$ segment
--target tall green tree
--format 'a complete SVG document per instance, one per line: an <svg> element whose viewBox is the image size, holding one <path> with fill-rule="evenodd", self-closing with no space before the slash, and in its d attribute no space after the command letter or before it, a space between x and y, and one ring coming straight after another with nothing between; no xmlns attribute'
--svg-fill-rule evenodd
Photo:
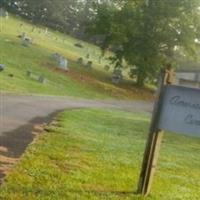
<svg viewBox="0 0 200 200"><path fill-rule="evenodd" d="M137 83L139 86L143 86L147 78L152 79L156 74L164 63L172 61L175 57L177 51L181 51L185 55L194 55L199 45L198 41L200 40L200 0L164 0L160 1L156 0L125 0L120 6L116 6L105 4L99 5L96 17L90 27L90 33L103 35L104 39L102 43L102 49L105 49L111 46L114 50L117 67L124 59L132 69L132 73L137 77Z"/></svg>

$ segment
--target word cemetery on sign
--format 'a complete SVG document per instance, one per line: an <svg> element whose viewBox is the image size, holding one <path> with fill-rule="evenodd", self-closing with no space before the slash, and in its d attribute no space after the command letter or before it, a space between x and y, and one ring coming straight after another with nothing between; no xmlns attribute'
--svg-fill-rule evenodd
<svg viewBox="0 0 200 200"><path fill-rule="evenodd" d="M164 96L162 104L160 118L158 124L158 128L162 130L166 130L177 133L183 133L188 135L200 137L200 91L199 89L187 88L186 87L167 85L169 86L165 86L164 91Z"/></svg>

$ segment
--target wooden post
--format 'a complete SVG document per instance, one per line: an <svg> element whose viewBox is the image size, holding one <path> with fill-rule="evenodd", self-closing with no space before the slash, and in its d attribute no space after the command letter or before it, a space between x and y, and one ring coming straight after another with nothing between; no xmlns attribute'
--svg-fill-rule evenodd
<svg viewBox="0 0 200 200"><path fill-rule="evenodd" d="M163 136L163 131L158 129L157 127L160 116L161 113L163 100L165 92L164 85L168 84L172 84L173 76L171 69L166 69L161 75L161 79L159 85L158 91L157 100L155 104L152 118L150 130L147 142L143 160L142 168L138 185L138 194L142 194L140 195L146 196L149 194L151 187L155 170L157 163L158 158Z"/></svg>

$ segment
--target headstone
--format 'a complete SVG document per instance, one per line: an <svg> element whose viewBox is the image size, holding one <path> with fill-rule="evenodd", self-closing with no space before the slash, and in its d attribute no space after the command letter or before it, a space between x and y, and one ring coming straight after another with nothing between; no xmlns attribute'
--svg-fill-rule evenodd
<svg viewBox="0 0 200 200"><path fill-rule="evenodd" d="M123 77L122 72L120 69L116 69L113 71L112 78L112 83L117 84L118 84L122 81Z"/></svg>
<svg viewBox="0 0 200 200"><path fill-rule="evenodd" d="M60 68L65 71L69 71L68 67L68 63L67 59L66 59L62 57L60 57L59 65L59 69Z"/></svg>
<svg viewBox="0 0 200 200"><path fill-rule="evenodd" d="M5 65L4 64L0 64L0 71L3 71L5 69Z"/></svg>
<svg viewBox="0 0 200 200"><path fill-rule="evenodd" d="M29 47L32 43L32 39L26 36L27 35L23 32L21 36L18 37L21 37L21 44L26 47Z"/></svg>
<svg viewBox="0 0 200 200"><path fill-rule="evenodd" d="M53 60L55 60L58 64L59 66L58 67L63 70L65 71L69 71L68 64L68 60L62 56L58 53L53 53L55 54L52 54L51 58L52 56Z"/></svg>

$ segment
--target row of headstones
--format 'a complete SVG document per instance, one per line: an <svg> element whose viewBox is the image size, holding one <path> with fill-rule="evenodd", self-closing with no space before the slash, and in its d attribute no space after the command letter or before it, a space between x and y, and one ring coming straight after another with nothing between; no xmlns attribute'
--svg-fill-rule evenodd
<svg viewBox="0 0 200 200"><path fill-rule="evenodd" d="M55 39L57 42L58 38L58 37L51 35L51 34L48 29L49 28L45 28L45 30L43 30L39 28L35 27L37 26L32 26L30 32L33 32L31 33L36 32L39 34L43 34L42 33L48 37L52 39ZM19 24L20 30L24 27L24 24L22 23ZM60 40L64 43L66 40L64 37L63 39Z"/></svg>
<svg viewBox="0 0 200 200"><path fill-rule="evenodd" d="M57 62L58 62L58 67L63 70L65 71L69 71L68 64L68 60L64 58L64 57L57 53L53 53L55 54L52 54L52 58ZM112 74L112 83L117 84L119 84L123 79L122 71L119 69L115 69ZM23 34L17 37L21 38L21 42L23 46L28 47L32 44L32 39L28 37L27 37L25 33L21 33ZM93 62L91 61L87 61L86 65L85 63L84 65L84 61L82 57L80 57L79 59L78 57L77 63L89 69L92 69L92 66ZM42 76L38 76L33 78L40 80L39 81L43 83L45 82L45 78L42 77ZM103 68L107 71L109 71L111 66L107 65ZM90 56L91 55L87 54L86 57L89 58Z"/></svg>
<svg viewBox="0 0 200 200"><path fill-rule="evenodd" d="M118 68L114 69L114 70L112 74L112 78L110 79L112 79L112 83L117 84L119 84L123 79L122 70ZM86 67L87 68L91 69L92 67L92 61L88 61L84 66L84 61L82 57L81 57L79 58L78 58L77 62L78 64ZM107 71L111 70L110 69L110 66L108 65L107 65L103 68Z"/></svg>
<svg viewBox="0 0 200 200"><path fill-rule="evenodd" d="M44 75L40 74L42 75L39 75L35 73L33 73L33 72L29 70L28 69L27 74L28 77L38 81L43 84L47 83L47 80ZM4 71L5 69L5 65L4 64L0 64L0 72ZM8 76L13 77L14 77L14 74L8 74Z"/></svg>

